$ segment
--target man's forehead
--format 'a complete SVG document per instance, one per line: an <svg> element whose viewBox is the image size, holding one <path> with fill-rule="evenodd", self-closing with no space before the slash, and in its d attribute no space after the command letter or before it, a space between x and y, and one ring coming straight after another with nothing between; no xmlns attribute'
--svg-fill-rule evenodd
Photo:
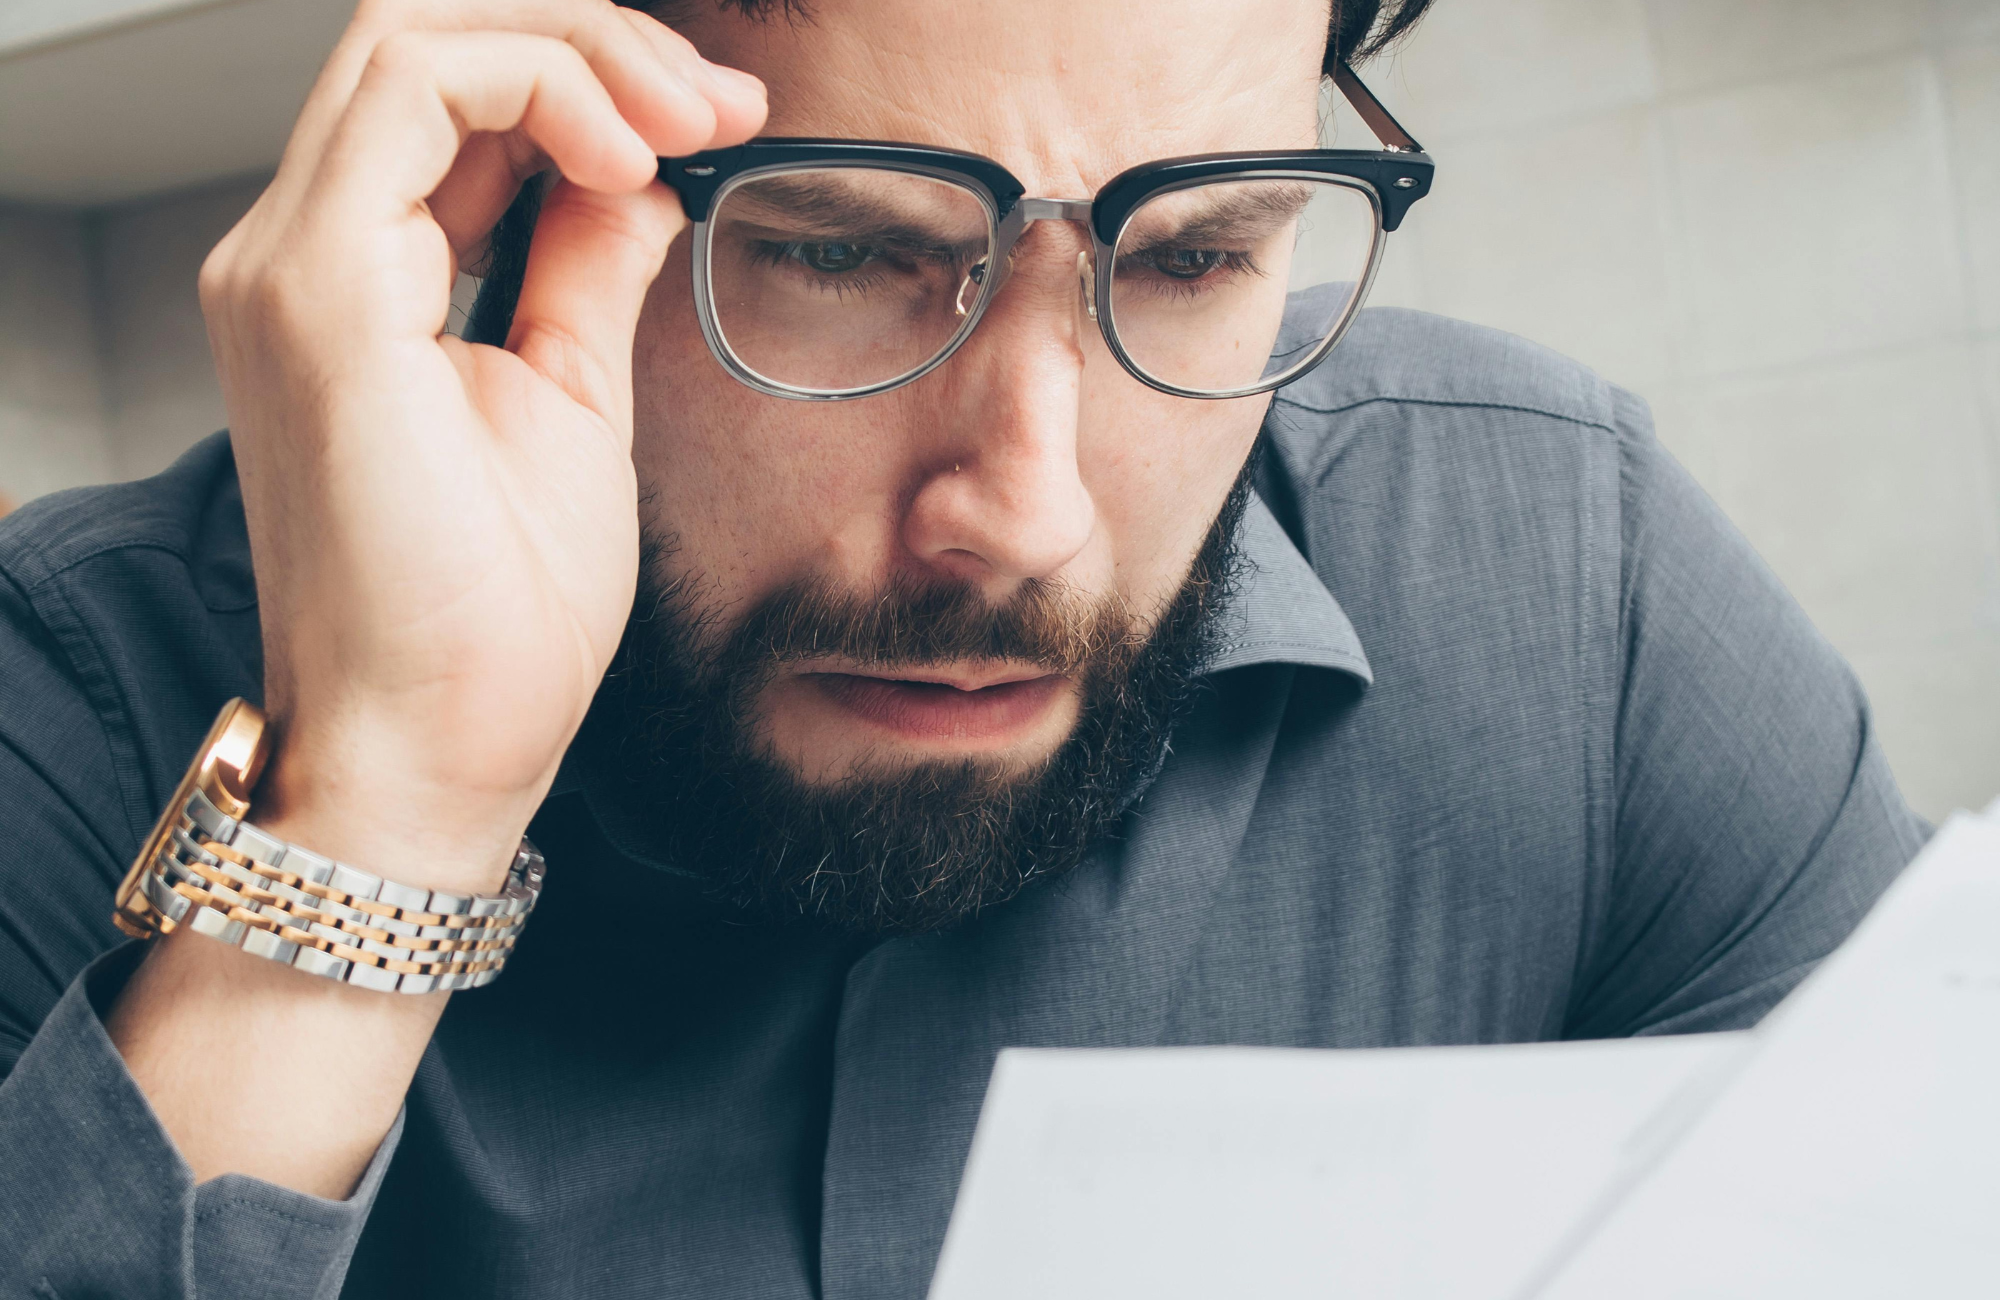
<svg viewBox="0 0 2000 1300"><path fill-rule="evenodd" d="M1016 172L1033 193L1081 197L1133 163L1180 154L1239 149L1311 147L1315 138L1318 72L1327 24L1326 0L814 0L802 16L751 18L702 6L681 27L710 59L741 66L766 79L773 109L765 134L897 139L970 150L993 157Z"/></svg>

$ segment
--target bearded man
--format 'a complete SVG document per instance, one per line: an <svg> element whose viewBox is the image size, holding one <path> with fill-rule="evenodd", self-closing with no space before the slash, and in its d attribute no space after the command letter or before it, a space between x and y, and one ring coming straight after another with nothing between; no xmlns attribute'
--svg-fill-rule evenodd
<svg viewBox="0 0 2000 1300"><path fill-rule="evenodd" d="M1434 169L1349 69L1415 21L1424 0L823 0L620 9L600 0L367 0L312 91L272 185L207 261L200 287L232 426L156 479L37 501L0 527L0 1150L0 1286L10 1296L920 1296L927 1287L994 1054L1007 1045L1447 1044L1686 1032L1751 1025L1841 939L1919 845L1851 674L1653 436L1640 401L1522 341L1408 312L1358 312L1382 248ZM1330 78L1381 147L1320 148L1320 91ZM486 275L466 339L445 330L456 269Z"/></svg>

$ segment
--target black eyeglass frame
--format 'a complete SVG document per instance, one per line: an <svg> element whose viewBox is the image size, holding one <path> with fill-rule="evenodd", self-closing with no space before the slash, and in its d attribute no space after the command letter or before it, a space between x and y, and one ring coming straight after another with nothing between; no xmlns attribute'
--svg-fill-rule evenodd
<svg viewBox="0 0 2000 1300"><path fill-rule="evenodd" d="M1139 164L1112 178L1092 199L1035 199L1005 166L975 153L917 144L846 139L762 138L727 148L660 160L659 178L677 193L691 225L691 257L697 318L710 351L732 376L762 394L804 401L850 400L889 391L915 381L945 363L967 339L1006 280L1010 251L1033 220L1079 221L1090 232L1094 278L1085 301L1110 351L1128 373L1151 388L1171 395L1206 400L1232 399L1266 392L1298 379L1323 361L1351 325L1377 273L1385 236L1398 228L1411 205L1430 191L1435 163L1343 63L1329 58L1325 72L1385 147L1379 150L1256 151L1194 155ZM980 201L987 216L990 267L957 330L925 364L890 379L847 389L821 389L782 384L759 374L735 353L715 318L709 266L712 254L710 215L731 190L751 180L778 173L827 168L865 168L914 174L957 184ZM1185 389L1148 374L1126 351L1117 333L1112 301L1113 254L1127 222L1144 203L1164 193L1218 180L1303 179L1349 186L1367 197L1377 219L1366 270L1330 333L1300 363L1253 384L1225 391Z"/></svg>

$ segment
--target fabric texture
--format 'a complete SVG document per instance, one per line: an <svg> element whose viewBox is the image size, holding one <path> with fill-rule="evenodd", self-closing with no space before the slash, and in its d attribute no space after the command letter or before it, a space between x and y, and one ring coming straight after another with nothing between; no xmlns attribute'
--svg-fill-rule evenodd
<svg viewBox="0 0 2000 1300"><path fill-rule="evenodd" d="M871 944L737 919L634 853L582 784L565 779L531 827L551 863L543 902L503 980L452 1001L362 1190L337 1204L234 1175L197 1186L103 1032L102 1018L138 955L108 920L114 886L222 700L261 695L256 594L227 439L218 434L155 480L47 497L0 523L0 1241L0 1296L403 1297L921 1297L929 1282L993 1058L1002 1047L1237 1043L1332 1047L1519 1041L1725 1029L1752 1025L1839 942L1919 847L1926 830L1898 796L1855 679L1747 545L1654 439L1644 405L1568 361L1514 338L1416 313L1370 310L1325 367L1276 395L1244 547L1255 568L1231 609L1232 635L1152 787L1084 866L948 933ZM609 909L662 919L643 945L603 945L595 920Z"/></svg>

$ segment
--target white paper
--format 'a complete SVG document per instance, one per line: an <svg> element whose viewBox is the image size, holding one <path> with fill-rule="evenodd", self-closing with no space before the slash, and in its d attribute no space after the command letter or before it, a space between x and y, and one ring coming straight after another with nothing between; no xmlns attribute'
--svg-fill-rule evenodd
<svg viewBox="0 0 2000 1300"><path fill-rule="evenodd" d="M1954 817L1838 952L1753 1034L1579 1044L1341 1052L1237 1049L1004 1053L995 1072L932 1291L932 1300L1038 1297L1354 1296L1377 1300L1748 1300L2000 1297L2000 801L1985 814Z"/></svg>
<svg viewBox="0 0 2000 1300"><path fill-rule="evenodd" d="M1536 1295L1552 1300L1811 1297L1815 1299L2000 1297L2000 821L1961 815L1947 825L1847 943L1756 1031L1754 1050L1711 1108L1635 1188L1606 1211L1604 1224Z"/></svg>
<svg viewBox="0 0 2000 1300"><path fill-rule="evenodd" d="M1218 1048L1111 1051L1007 1051L996 1067L934 1283L931 1300L1090 1297L1366 1297L1370 1300L1505 1300L1559 1249L1565 1233L1621 1172L1645 1167L1745 1047L1746 1034L1619 1042L1353 1051Z"/></svg>

